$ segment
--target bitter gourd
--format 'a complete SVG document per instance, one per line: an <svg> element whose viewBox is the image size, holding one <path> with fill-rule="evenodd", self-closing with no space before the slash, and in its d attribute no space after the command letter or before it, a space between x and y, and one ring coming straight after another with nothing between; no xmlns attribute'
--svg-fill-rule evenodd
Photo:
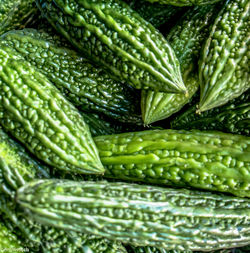
<svg viewBox="0 0 250 253"><path fill-rule="evenodd" d="M199 72L201 96L200 94L199 112L205 111L222 105L242 94L245 91L250 88L249 75L249 69L248 54L250 47L250 17L250 0L234 0L232 1L226 1L225 5L217 17L205 44L201 58Z"/></svg>
<svg viewBox="0 0 250 253"><path fill-rule="evenodd" d="M29 24L31 24L34 18L38 13L38 9L35 4L35 0L1 0L0 5L0 35L10 30L15 29L19 29L23 28Z"/></svg>
<svg viewBox="0 0 250 253"><path fill-rule="evenodd" d="M50 172L49 168L41 164L33 159L32 158L22 146L13 140L0 128L0 194L4 193L9 195L13 197L13 189L16 190L23 185L25 181L29 181L35 178L49 178Z"/></svg>
<svg viewBox="0 0 250 253"><path fill-rule="evenodd" d="M29 249L33 252L54 253L63 253L67 252L82 253L125 253L126 251L120 242L114 241L109 240L104 238L92 235L80 233L81 232L66 231L59 229L42 225L31 220L25 215L21 211L19 207L9 203L9 201L3 200L3 195L0 198L0 210L4 213L2 213L4 220L5 224L8 225L10 231L17 235L21 240L24 247Z"/></svg>
<svg viewBox="0 0 250 253"><path fill-rule="evenodd" d="M97 150L90 133L88 127L79 113L60 93L49 81L46 77L30 64L22 59L9 48L1 45L0 52L0 122L4 129L9 132L16 138L26 146L28 150L46 163L55 167L58 169L81 173L102 173L104 170L99 158Z"/></svg>
<svg viewBox="0 0 250 253"><path fill-rule="evenodd" d="M26 249L22 248L22 244L20 240L19 241L15 234L5 226L1 220L0 221L0 252L11 252L16 253Z"/></svg>
<svg viewBox="0 0 250 253"><path fill-rule="evenodd" d="M94 66L76 52L68 48L58 45L61 41L59 36L47 34L46 32L40 32L34 29L26 29L18 31L12 31L7 33L0 37L0 44L8 46L14 49L29 62L36 67L77 107L82 110L89 111L93 111L105 114L120 121L130 122L141 122L138 110L139 106L139 96L134 88L129 87L123 83L114 80L105 72L100 68Z"/></svg>
<svg viewBox="0 0 250 253"><path fill-rule="evenodd" d="M113 135L99 136L94 138L96 144L98 148L101 160L106 170L105 177L135 181L142 181L148 183L153 183L186 187L187 186L214 191L228 192L243 197L250 197L250 138L245 136L228 134L220 132L184 131L183 130L148 130L146 131L125 133Z"/></svg>
<svg viewBox="0 0 250 253"><path fill-rule="evenodd" d="M69 230L74 230L103 236L139 246L152 246L180 250L201 250L206 251L248 245L250 238L249 228L250 224L250 200L246 198L238 198L219 194L181 189L172 189L116 182L112 183L105 182L78 182L63 180L36 180L27 184L19 189L17 193L17 201L31 218L45 224Z"/></svg>
<svg viewBox="0 0 250 253"><path fill-rule="evenodd" d="M157 3L153 3L153 4L149 3L144 0L123 0L142 17L153 25L154 27L159 28L162 24L166 23L178 13L179 14L183 9L184 8L177 7L170 5L163 6Z"/></svg>
<svg viewBox="0 0 250 253"><path fill-rule="evenodd" d="M71 233L60 230L54 228L46 227L32 221L21 213L14 200L16 190L26 183L36 178L48 178L53 177L50 170L36 161L25 151L23 147L13 140L5 133L0 128L0 212L9 228L9 230L18 236L22 240L22 244L33 252L41 250L45 253L74 252L92 252L103 253L101 252L111 253L124 252L124 248L122 247L121 243L108 241L109 240L79 233ZM0 240L0 246L4 242Z"/></svg>
<svg viewBox="0 0 250 253"><path fill-rule="evenodd" d="M199 87L198 72L196 66L198 63L199 54L203 44L209 33L209 27L215 18L220 5L207 5L209 6L196 7L187 11L183 17L179 21L171 30L167 37L167 39L174 50L180 62L182 75L184 82L188 90L188 96L181 94L176 94L148 91L142 91L141 105L142 115L143 120L146 125L167 118L182 108L191 98L195 94Z"/></svg>
<svg viewBox="0 0 250 253"><path fill-rule="evenodd" d="M142 18L125 3L120 0L108 0L110 1L98 0L94 1L86 0L81 1L77 0L37 0L36 2L49 22L76 47L90 59L97 64L100 64L120 80L123 80L134 87L140 89L151 89L161 91L181 93L185 93L186 89L183 83L181 76L179 63L173 50L160 32Z"/></svg>
<svg viewBox="0 0 250 253"><path fill-rule="evenodd" d="M220 1L222 0L144 0L153 3L157 2L158 3L163 4L167 4L177 6L183 6L200 5L205 5L212 4L216 2Z"/></svg>
<svg viewBox="0 0 250 253"><path fill-rule="evenodd" d="M171 127L175 129L189 129L212 130L217 130L230 133L239 134L250 136L250 91L246 91L245 93L231 101L223 106L218 107L204 112L200 114L196 114L196 105L191 106L187 110L180 114L171 121Z"/></svg>

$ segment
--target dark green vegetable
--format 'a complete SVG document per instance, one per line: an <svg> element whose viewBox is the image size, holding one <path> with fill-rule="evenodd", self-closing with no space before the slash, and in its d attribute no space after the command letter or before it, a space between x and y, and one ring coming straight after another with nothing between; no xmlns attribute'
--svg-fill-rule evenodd
<svg viewBox="0 0 250 253"><path fill-rule="evenodd" d="M188 108L187 110L175 117L171 123L171 127L175 129L184 129L188 130L192 129L209 130L217 130L230 133L239 134L250 136L250 90L244 93L240 96L229 102L223 106L218 107L198 114L196 112L197 107L194 105Z"/></svg>
<svg viewBox="0 0 250 253"><path fill-rule="evenodd" d="M16 235L22 242L22 246L32 250L32 252L41 250L45 253L74 252L76 253L93 251L99 253L111 253L124 252L124 249L120 243L110 241L105 239L79 233L62 231L54 228L46 227L32 221L22 213L16 205L14 199L16 190L26 183L36 178L48 178L53 177L49 169L33 159L24 149L24 148L14 141L5 133L0 128L0 211L5 223L8 227L9 231ZM6 240L1 240L1 224L0 227L0 248ZM13 244L9 244L9 246L13 246Z"/></svg>
<svg viewBox="0 0 250 253"><path fill-rule="evenodd" d="M105 72L100 68L95 67L82 57L76 52L64 46L59 46L61 40L59 36L55 35L51 35L45 32L41 32L34 29L25 29L18 31L12 31L7 33L0 37L0 45L5 45L13 48L26 60L36 67L77 107L82 110L103 113L118 120L128 122L130 121L139 123L141 121L139 112L139 96L134 88L129 87L123 83L114 80Z"/></svg>
<svg viewBox="0 0 250 253"><path fill-rule="evenodd" d="M162 24L166 23L168 26L168 21L170 21L177 13L179 14L183 9L184 8L176 7L171 5L161 6L163 5L156 3L152 3L154 4L144 1L146 0L123 0L142 17L153 25L154 27L159 28Z"/></svg>
<svg viewBox="0 0 250 253"><path fill-rule="evenodd" d="M0 3L0 35L10 30L15 29L20 29L32 23L35 16L38 15L38 10L35 4L35 0L1 0Z"/></svg>
<svg viewBox="0 0 250 253"><path fill-rule="evenodd" d="M151 89L161 91L181 93L185 93L186 89L181 78L179 62L173 50L160 32L142 18L126 4L119 0L111 0L107 1L101 0L92 1L88 0L68 0L36 0L37 3L43 14L53 26L77 48L91 60L96 63L104 67L117 78L126 82L136 88L141 89Z"/></svg>
<svg viewBox="0 0 250 253"><path fill-rule="evenodd" d="M173 189L123 183L93 182L89 181L81 182L62 180L35 180L20 188L17 193L17 201L31 218L42 223L68 230L80 231L97 235L101 235L111 239L116 239L137 246L154 246L168 249L185 250L213 250L248 245L250 238L249 228L250 224L250 200L246 198L239 198L205 192Z"/></svg>
<svg viewBox="0 0 250 253"><path fill-rule="evenodd" d="M126 251L120 242L113 241L93 235L85 234L79 232L67 231L51 227L45 226L35 222L28 217L16 206L5 201L4 200L2 195L0 198L0 209L3 213L4 222L8 225L10 231L16 234L22 241L23 246L27 247L32 252L55 253L63 253L67 252L82 253L88 253L92 252L99 253L126 253Z"/></svg>
<svg viewBox="0 0 250 253"><path fill-rule="evenodd" d="M98 149L102 163L106 168L105 177L135 181L141 181L147 183L153 183L165 185L186 186L214 191L228 192L237 196L250 197L250 138L244 136L227 134L220 132L210 132L175 130L150 130L146 131L94 137Z"/></svg>
<svg viewBox="0 0 250 253"><path fill-rule="evenodd" d="M122 123L111 121L110 119L106 118L105 118L101 115L90 113L86 113L80 112L83 117L85 121L89 126L92 136L96 136L105 135L115 134L119 133L143 130L144 128L143 126L139 126L135 124L130 123Z"/></svg>
<svg viewBox="0 0 250 253"><path fill-rule="evenodd" d="M185 14L171 30L167 37L167 39L174 50L180 62L182 75L184 82L188 90L188 96L181 94L166 93L149 91L143 91L141 101L142 117L145 124L147 125L160 120L167 118L182 108L186 104L187 104L192 97L196 92L199 86L197 66L201 48L209 33L209 27L214 20L217 14L217 10L221 7L218 5L207 5L209 6L196 7L188 10Z"/></svg>
<svg viewBox="0 0 250 253"><path fill-rule="evenodd" d="M16 138L26 146L29 151L48 164L62 170L81 173L97 173L102 173L104 170L99 158L97 149L93 141L88 127L79 113L59 92L49 81L46 77L30 64L22 59L8 47L1 46L0 51L0 122L4 129L9 132Z"/></svg>
<svg viewBox="0 0 250 253"><path fill-rule="evenodd" d="M13 140L0 128L0 194L4 193L9 195L13 197L13 189L16 190L23 185L25 181L30 181L35 178L49 178L50 172L49 168L41 164L33 159L22 146Z"/></svg>
<svg viewBox="0 0 250 253"><path fill-rule="evenodd" d="M201 91L200 101L198 111L201 112L220 106L237 97L250 88L249 75L249 57L248 53L250 49L250 0L232 0L227 2L217 17L205 44L200 61L200 67L199 71Z"/></svg>
<svg viewBox="0 0 250 253"><path fill-rule="evenodd" d="M212 4L216 2L220 1L222 0L144 0L153 3L168 4L176 6L183 6L200 5L205 5Z"/></svg>

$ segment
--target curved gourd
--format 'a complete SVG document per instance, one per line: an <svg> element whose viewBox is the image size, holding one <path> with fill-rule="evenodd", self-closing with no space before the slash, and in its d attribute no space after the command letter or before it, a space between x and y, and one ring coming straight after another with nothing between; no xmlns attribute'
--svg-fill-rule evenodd
<svg viewBox="0 0 250 253"><path fill-rule="evenodd" d="M150 183L186 187L191 187L213 191L227 192L237 196L250 197L250 138L245 136L229 134L218 132L174 130L152 130L94 137L94 140L98 148L101 160L106 170L105 177Z"/></svg>
<svg viewBox="0 0 250 253"><path fill-rule="evenodd" d="M250 49L250 0L234 0L232 1L227 1L223 8L216 19L211 29L211 31L203 49L199 67L200 89L201 91L198 112L202 112L220 106L237 97L250 88L249 75L249 58L248 53Z"/></svg>
<svg viewBox="0 0 250 253"><path fill-rule="evenodd" d="M186 93L186 89L183 83L180 71L180 66L173 50L160 32L142 18L126 4L120 0L111 0L107 1L101 0L94 1L86 0L81 1L77 0L36 0L37 3L43 14L54 27L88 58L94 62L104 67L117 78L125 81L132 86L138 89L149 89L168 92Z"/></svg>
<svg viewBox="0 0 250 253"><path fill-rule="evenodd" d="M3 128L25 145L29 151L48 164L53 166L57 169L80 173L93 174L103 173L104 170L99 158L97 150L90 133L88 127L79 113L50 82L46 77L30 64L18 56L9 48L1 46L0 51L0 122Z"/></svg>
<svg viewBox="0 0 250 253"><path fill-rule="evenodd" d="M0 45L8 46L12 48L26 60L36 67L41 72L79 109L86 111L103 113L110 117L115 118L116 120L128 122L140 122L140 116L138 111L139 103L136 105L135 101L138 101L139 96L136 90L118 81L113 80L102 68L96 67L75 51L70 49L66 46L60 44L60 37L56 35L51 35L47 33L33 29L26 29L17 31L11 31L0 37Z"/></svg>
<svg viewBox="0 0 250 253"><path fill-rule="evenodd" d="M152 246L180 250L206 251L227 248L239 247L249 244L250 236L249 230L250 222L250 200L246 198L240 198L198 191L191 191L183 189L174 189L123 183L93 182L89 181L81 182L62 180L37 180L27 184L18 190L17 197L18 202L30 217L42 223L68 230L80 231L92 234L105 236L107 238L114 239L137 246Z"/></svg>
<svg viewBox="0 0 250 253"><path fill-rule="evenodd" d="M147 125L152 123L169 117L180 110L185 104L187 104L198 89L199 85L198 73L196 65L198 65L198 60L201 48L209 33L209 28L216 16L219 5L207 5L209 6L196 7L189 10L184 15L170 31L167 37L167 39L174 50L180 62L182 75L184 82L188 90L188 95L178 94L147 91L142 92L141 104L142 116L144 123Z"/></svg>

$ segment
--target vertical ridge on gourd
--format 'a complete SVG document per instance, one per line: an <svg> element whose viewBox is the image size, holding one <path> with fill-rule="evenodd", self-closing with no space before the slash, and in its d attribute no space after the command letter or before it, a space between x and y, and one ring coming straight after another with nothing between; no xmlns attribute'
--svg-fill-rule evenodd
<svg viewBox="0 0 250 253"><path fill-rule="evenodd" d="M179 62L173 50L160 32L142 18L125 3L119 0L108 0L110 1L99 0L94 2L87 0L80 1L76 0L64 1L66 0L37 0L36 2L49 22L76 47L91 60L98 64L100 64L113 74L117 79L125 81L132 86L138 89L149 89L181 93L185 93L186 89L181 78Z"/></svg>
<svg viewBox="0 0 250 253"><path fill-rule="evenodd" d="M216 10L220 8L220 5L209 5L207 6L203 6L195 7L187 11L177 23L170 31L167 38L171 46L175 51L181 65L181 70L183 79L188 91L188 96L181 94L166 93L150 91L142 91L141 106L143 120L146 125L167 118L182 108L186 104L187 104L192 97L197 91L199 86L198 73L196 66L198 63L198 58L203 44L209 33L209 28L216 16Z"/></svg>
<svg viewBox="0 0 250 253"><path fill-rule="evenodd" d="M250 200L246 198L239 198L206 192L184 190L115 182L93 182L89 181L81 182L58 180L35 180L19 189L17 193L17 201L30 217L42 223L68 230L80 231L100 235L137 246L152 246L178 250L201 250L205 251L243 246L249 244L250 235L249 231L250 221Z"/></svg>
<svg viewBox="0 0 250 253"><path fill-rule="evenodd" d="M90 174L94 174L103 173L104 170L99 158L97 150L90 133L88 127L79 113L59 92L42 73L14 53L10 48L1 45L0 54L0 116L1 124L5 130L9 132L16 138L26 146L28 150L46 163L53 166L58 169L74 172Z"/></svg>
<svg viewBox="0 0 250 253"><path fill-rule="evenodd" d="M8 31L14 29L19 29L23 28L29 24L33 22L34 16L38 14L38 9L35 4L35 0L1 0L0 5L0 35L3 34Z"/></svg>
<svg viewBox="0 0 250 253"><path fill-rule="evenodd" d="M136 90L121 82L113 80L102 68L93 66L87 59L81 56L75 51L68 48L60 44L60 37L51 33L49 34L43 31L39 31L34 29L23 29L25 30L13 31L6 33L0 37L0 44L11 47L26 60L36 67L40 71L64 94L66 98L74 104L78 109L86 111L103 113L120 121L127 122L134 122L138 124L142 124L140 114L138 109L139 105L139 95Z"/></svg>
<svg viewBox="0 0 250 253"><path fill-rule="evenodd" d="M230 101L226 104L201 113L202 114L197 114L196 111L197 108L195 104L191 106L185 111L174 118L171 122L171 128L176 129L184 129L189 130L189 129L212 130L216 130L235 134L239 134L243 135L250 136L250 90L244 93L238 97Z"/></svg>
<svg viewBox="0 0 250 253"><path fill-rule="evenodd" d="M201 5L206 5L215 3L222 0L144 0L153 3L167 4L177 6L184 6Z"/></svg>
<svg viewBox="0 0 250 253"><path fill-rule="evenodd" d="M94 140L98 148L101 160L106 170L104 177L131 181L183 187L190 187L215 191L226 192L243 197L250 197L250 138L245 136L229 134L217 132L174 130L151 130L118 134L114 135L108 135L95 137Z"/></svg>
<svg viewBox="0 0 250 253"><path fill-rule="evenodd" d="M249 69L248 54L250 47L250 0L234 0L232 1L227 1L225 5L214 22L209 36L205 44L200 61L199 72L201 94L198 112L202 112L222 105L242 94L245 91L250 88L249 75Z"/></svg>

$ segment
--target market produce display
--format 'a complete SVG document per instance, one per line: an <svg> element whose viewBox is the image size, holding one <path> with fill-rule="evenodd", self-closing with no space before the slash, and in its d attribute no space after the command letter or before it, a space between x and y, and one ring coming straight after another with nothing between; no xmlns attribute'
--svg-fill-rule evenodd
<svg viewBox="0 0 250 253"><path fill-rule="evenodd" d="M87 253L245 253L250 251L250 82L249 76L250 0L11 0L0 0L0 252Z"/></svg>

